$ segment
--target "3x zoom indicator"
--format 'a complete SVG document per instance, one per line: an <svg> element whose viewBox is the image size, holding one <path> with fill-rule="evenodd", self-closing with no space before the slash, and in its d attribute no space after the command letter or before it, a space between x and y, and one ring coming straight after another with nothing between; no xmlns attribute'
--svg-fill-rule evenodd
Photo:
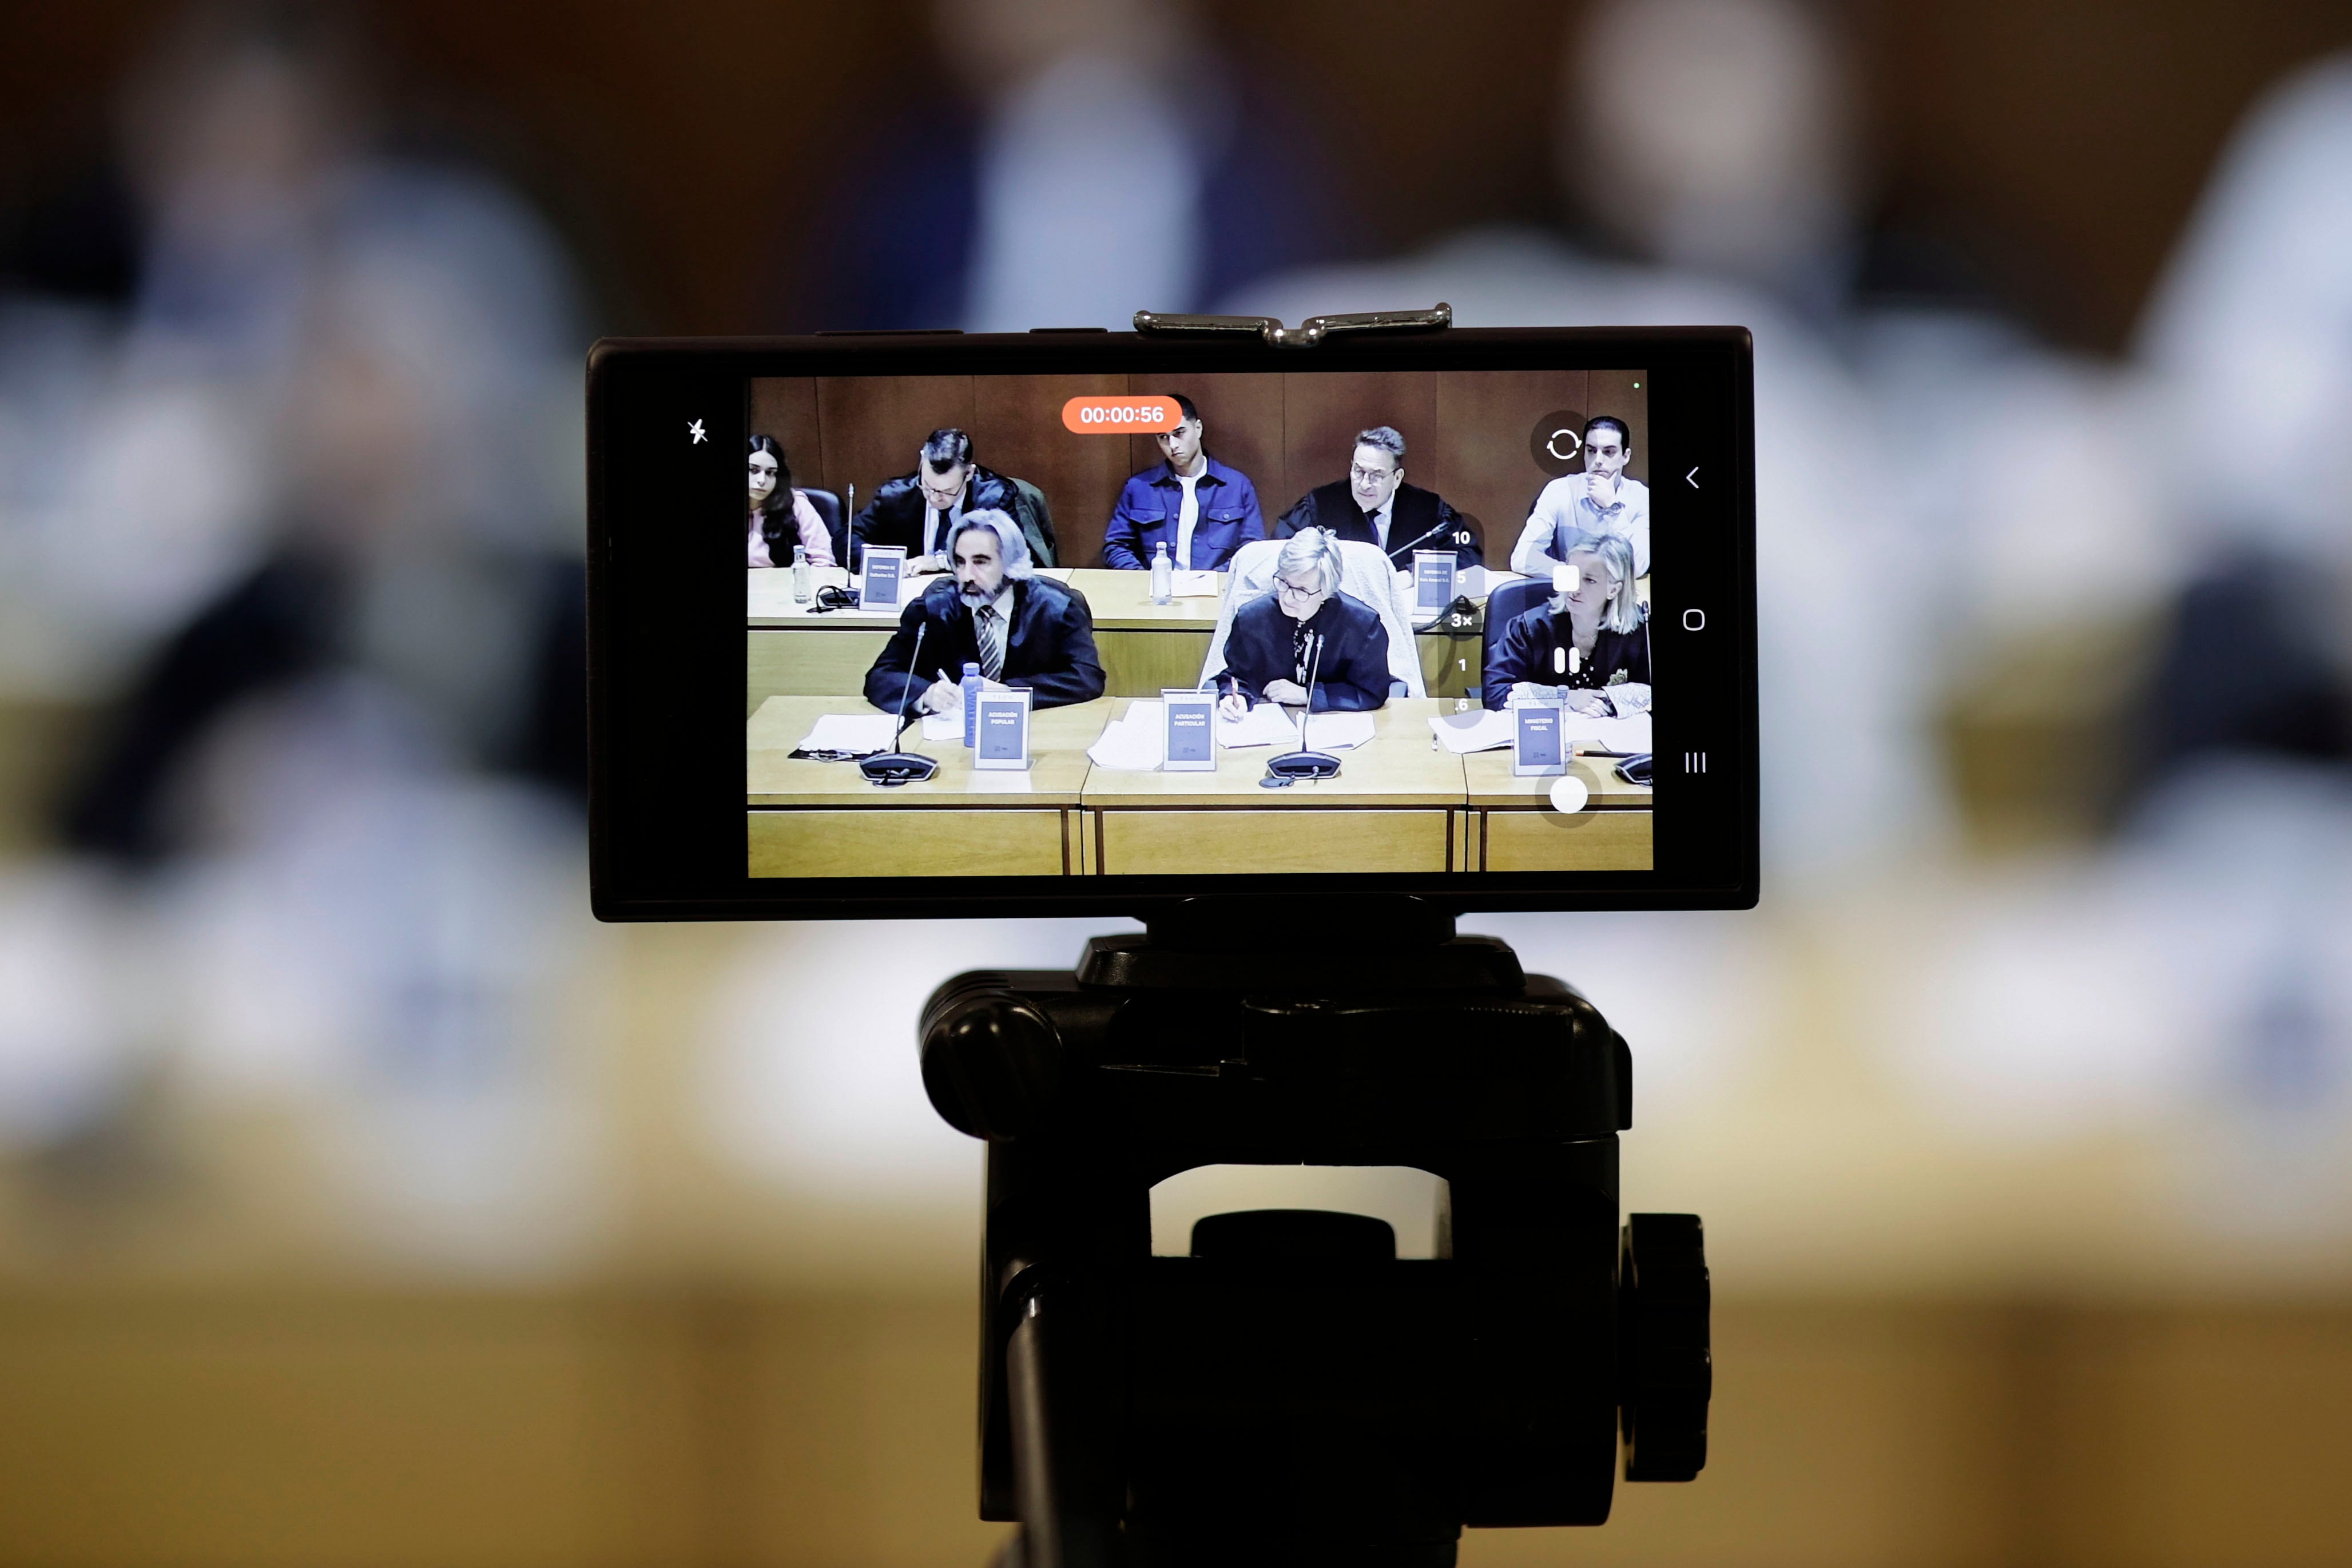
<svg viewBox="0 0 2352 1568"><path fill-rule="evenodd" d="M1142 396L1079 396L1066 401L1061 415L1066 428L1075 434L1157 434L1173 430L1182 420L1180 407L1172 397L1146 395Z"/></svg>

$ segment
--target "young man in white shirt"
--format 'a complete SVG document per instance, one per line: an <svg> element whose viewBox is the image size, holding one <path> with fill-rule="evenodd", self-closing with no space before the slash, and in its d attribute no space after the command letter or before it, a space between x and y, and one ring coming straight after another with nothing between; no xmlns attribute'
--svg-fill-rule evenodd
<svg viewBox="0 0 2352 1568"><path fill-rule="evenodd" d="M1511 557L1510 569L1524 575L1548 578L1553 566L1566 560L1568 545L1580 536L1612 536L1625 539L1632 549L1636 575L1644 577L1650 570L1650 492L1647 486L1622 474L1632 452L1630 431L1622 419L1601 413L1586 422L1582 438L1583 471L1554 479L1541 491Z"/></svg>

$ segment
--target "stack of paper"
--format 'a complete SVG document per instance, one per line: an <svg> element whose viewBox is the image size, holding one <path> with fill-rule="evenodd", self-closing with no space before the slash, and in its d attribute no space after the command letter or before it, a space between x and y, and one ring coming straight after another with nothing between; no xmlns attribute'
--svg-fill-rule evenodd
<svg viewBox="0 0 2352 1568"><path fill-rule="evenodd" d="M1175 570L1172 575L1171 595L1176 598L1219 597L1223 591L1221 574L1213 570Z"/></svg>
<svg viewBox="0 0 2352 1568"><path fill-rule="evenodd" d="M889 714L866 715L824 715L817 718L812 730L800 741L794 750L862 757L890 750L896 721Z"/></svg>
<svg viewBox="0 0 2352 1568"><path fill-rule="evenodd" d="M1229 748L1295 743L1297 734L1296 724L1278 705L1260 703L1240 720L1228 717L1221 709L1215 722L1216 739L1221 746Z"/></svg>
<svg viewBox="0 0 2352 1568"><path fill-rule="evenodd" d="M961 707L946 713L929 714L923 715L921 732L925 741L961 740L964 731L963 716Z"/></svg>
<svg viewBox="0 0 2352 1568"><path fill-rule="evenodd" d="M1243 719L1232 720L1220 715L1216 727L1218 743L1228 749L1268 745L1295 749L1300 741L1297 716L1276 704L1260 703ZM1370 714L1356 712L1314 714L1307 726L1307 744L1309 748L1328 750L1352 748L1373 739L1375 722Z"/></svg>
<svg viewBox="0 0 2352 1568"><path fill-rule="evenodd" d="M1124 716L1108 725L1087 754L1097 766L1114 770L1152 770L1160 768L1164 759L1165 730L1161 701L1142 700L1132 703Z"/></svg>
<svg viewBox="0 0 2352 1568"><path fill-rule="evenodd" d="M1507 712L1481 709L1432 717L1428 722L1439 744L1450 753L1460 755L1510 746L1513 741L1514 724Z"/></svg>

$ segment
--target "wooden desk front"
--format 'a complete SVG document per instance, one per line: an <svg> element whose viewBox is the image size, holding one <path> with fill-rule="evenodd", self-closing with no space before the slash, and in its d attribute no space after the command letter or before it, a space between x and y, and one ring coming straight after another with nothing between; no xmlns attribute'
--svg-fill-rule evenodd
<svg viewBox="0 0 2352 1568"><path fill-rule="evenodd" d="M747 723L747 838L751 876L1064 875L1083 870L1077 818L1081 789L1090 766L1085 753L1112 714L1114 699L1037 711L1031 720L1032 768L1024 772L976 771L959 740L922 742L919 726L908 731L908 746L940 761L930 780L887 789L866 780L855 763L793 759L788 755L823 714L873 713L861 696L770 696Z"/></svg>
<svg viewBox="0 0 2352 1568"><path fill-rule="evenodd" d="M1427 698L1393 700L1374 714L1375 737L1364 746L1339 753L1339 777L1269 790L1259 784L1276 747L1220 748L1214 773L1091 769L1085 786L1088 871L1109 874L1317 873L1341 870L1439 873L1460 868L1465 849L1465 787L1462 760L1434 746L1426 720L1453 705Z"/></svg>
<svg viewBox="0 0 2352 1568"><path fill-rule="evenodd" d="M1463 868L1473 871L1649 871L1654 867L1652 791L1648 787L1627 783L1615 773L1615 758L1579 758L1570 770L1588 786L1588 808L1571 816L1550 807L1549 797L1554 777L1515 778L1508 748L1465 756L1470 821Z"/></svg>
<svg viewBox="0 0 2352 1568"><path fill-rule="evenodd" d="M1650 870L1653 862L1651 790L1617 779L1612 758L1579 758L1573 766L1591 794L1587 810L1568 818L1549 808L1550 778L1515 779L1507 749L1457 758L1433 745L1425 720L1454 706L1442 699L1396 699L1374 715L1375 739L1344 753L1339 777L1268 790L1258 784L1274 748L1220 749L1215 772L1116 771L1092 766L1085 750L1133 699L1110 697L1033 716L1033 768L1025 773L977 772L957 741L911 742L941 764L932 780L887 789L866 781L854 764L796 760L787 755L822 714L872 712L859 696L770 697L747 725L747 833L751 874L811 876L1286 873L1343 870L1399 873Z"/></svg>

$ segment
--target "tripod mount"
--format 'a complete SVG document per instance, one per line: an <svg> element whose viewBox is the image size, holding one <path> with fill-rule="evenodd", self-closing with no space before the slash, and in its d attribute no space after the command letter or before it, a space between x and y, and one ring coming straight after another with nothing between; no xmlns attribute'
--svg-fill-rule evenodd
<svg viewBox="0 0 2352 1568"><path fill-rule="evenodd" d="M1619 1226L1616 1134L1631 1125L1631 1055L1596 1009L1560 981L1526 975L1504 943L1454 935L1452 915L1409 899L1199 900L1151 917L1147 935L1092 938L1076 971L968 972L940 988L921 1016L922 1075L934 1106L954 1127L988 1141L981 1336L981 1515L1024 1524L1003 1560L1024 1568L1150 1568L1198 1563L1450 1566L1463 1526L1598 1525L1607 1519L1621 1443L1629 1480L1691 1480L1703 1466L1711 1374L1708 1280L1696 1216L1639 1214ZM1435 1258L1402 1260L1385 1221L1323 1211L1265 1210L1202 1219L1186 1257L1152 1257L1149 1194L1165 1177L1215 1164L1412 1166L1444 1181Z"/></svg>

